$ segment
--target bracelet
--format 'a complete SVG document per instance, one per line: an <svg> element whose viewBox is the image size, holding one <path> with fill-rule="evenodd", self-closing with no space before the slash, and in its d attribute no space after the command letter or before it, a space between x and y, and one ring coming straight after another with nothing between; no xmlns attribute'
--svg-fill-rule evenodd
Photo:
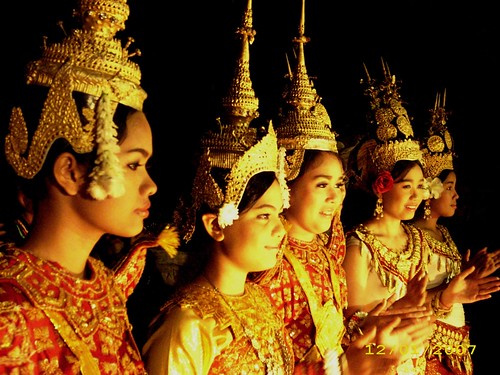
<svg viewBox="0 0 500 375"><path fill-rule="evenodd" d="M435 316L439 319L444 318L451 312L452 308L453 307L447 308L443 308L440 302L440 299L443 292L444 291L440 290L434 296L431 301L431 307Z"/></svg>
<svg viewBox="0 0 500 375"><path fill-rule="evenodd" d="M361 326L363 322L368 315L368 313L360 310L358 310L351 316L349 320L347 325L346 332L350 342L352 342L355 338L355 337L359 335L363 335L363 333L361 329Z"/></svg>

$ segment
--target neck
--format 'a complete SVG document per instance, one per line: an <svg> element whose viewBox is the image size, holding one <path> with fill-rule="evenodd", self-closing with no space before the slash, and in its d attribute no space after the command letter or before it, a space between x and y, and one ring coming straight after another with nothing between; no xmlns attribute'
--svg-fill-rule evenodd
<svg viewBox="0 0 500 375"><path fill-rule="evenodd" d="M215 289L221 293L228 295L232 295L236 296L244 294L246 279L247 275L246 273L226 271L222 272L214 268L208 267L203 274L204 279Z"/></svg>
<svg viewBox="0 0 500 375"><path fill-rule="evenodd" d="M288 236L289 236L300 241L306 242L310 242L314 240L316 235L315 233L311 233L311 232L291 222L289 222L289 227L287 231Z"/></svg>
<svg viewBox="0 0 500 375"><path fill-rule="evenodd" d="M397 235L402 232L402 225L401 220L395 220L384 216L383 218L377 219L371 219L364 224L375 234L378 235L392 236Z"/></svg>
<svg viewBox="0 0 500 375"><path fill-rule="evenodd" d="M46 226L34 224L30 230L27 238L21 247L23 249L42 259L50 261L56 262L76 277L83 278L86 264L90 254L98 239L94 240L88 236L84 236L78 231L74 232L69 229L67 223L65 231L52 226ZM64 225L62 222L58 225Z"/></svg>
<svg viewBox="0 0 500 375"><path fill-rule="evenodd" d="M438 219L431 216L430 218L426 219L420 218L414 222L414 225L420 228L424 229L428 229L432 230L437 228L437 223Z"/></svg>

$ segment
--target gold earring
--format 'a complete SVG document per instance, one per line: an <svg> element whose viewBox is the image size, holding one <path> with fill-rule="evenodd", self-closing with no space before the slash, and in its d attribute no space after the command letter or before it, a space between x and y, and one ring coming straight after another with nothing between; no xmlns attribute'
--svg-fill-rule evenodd
<svg viewBox="0 0 500 375"><path fill-rule="evenodd" d="M383 202L382 197L379 197L377 200L376 205L373 216L378 220L383 217Z"/></svg>
<svg viewBox="0 0 500 375"><path fill-rule="evenodd" d="M424 204L424 212L423 219L426 220L430 219L431 215L431 213L430 200L426 200Z"/></svg>

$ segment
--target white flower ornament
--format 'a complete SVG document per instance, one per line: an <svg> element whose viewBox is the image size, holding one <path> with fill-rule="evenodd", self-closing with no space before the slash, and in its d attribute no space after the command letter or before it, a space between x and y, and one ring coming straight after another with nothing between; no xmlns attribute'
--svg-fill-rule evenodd
<svg viewBox="0 0 500 375"><path fill-rule="evenodd" d="M432 198L437 200L440 196L444 189L443 183L441 181L438 177L432 178L433 177L429 177L425 179L424 201L425 200Z"/></svg>
<svg viewBox="0 0 500 375"><path fill-rule="evenodd" d="M219 224L222 228L224 228L231 225L233 222L239 218L239 211L235 204L231 202L232 203L225 203L219 210L218 218Z"/></svg>

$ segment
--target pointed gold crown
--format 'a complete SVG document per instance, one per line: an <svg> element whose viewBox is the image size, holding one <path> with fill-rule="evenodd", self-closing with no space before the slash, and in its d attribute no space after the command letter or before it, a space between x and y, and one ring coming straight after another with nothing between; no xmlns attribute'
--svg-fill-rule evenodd
<svg viewBox="0 0 500 375"><path fill-rule="evenodd" d="M399 91L399 87L395 77L391 74L388 66L382 60L384 79L379 82L371 78L365 65L367 77L365 84L365 95L369 97L370 107L368 118L371 128L368 139L360 146L357 155L357 164L362 180L370 174L375 174L385 171L390 171L399 160L417 160L422 161L422 154L419 143L414 137L413 129L407 111L403 105Z"/></svg>
<svg viewBox="0 0 500 375"><path fill-rule="evenodd" d="M447 127L448 113L445 109L446 91L444 91L443 96L437 93L434 108L430 110L430 122L427 137L423 139L422 146L424 165L424 172L425 176L434 178L439 176L442 171L447 169L454 170L453 160L454 156L454 146L452 137Z"/></svg>
<svg viewBox="0 0 500 375"><path fill-rule="evenodd" d="M201 139L201 155L194 180L191 194L192 204L188 207L184 207L185 213L175 212L174 217L175 226L179 227L185 241L189 241L195 229L196 213L203 204L218 212L219 223L223 228L232 224L234 220L238 218L238 207L250 178L261 172L268 171L276 173L283 191L284 205L288 205L288 192L285 179L284 166L284 151L278 152L277 139L271 123L264 135L260 136L256 128L251 125L252 120L258 117L258 100L255 95L250 77L249 62L249 46L254 40L255 32L252 27L252 1L248 0L243 20L243 24L236 32L242 42L242 48L228 95L222 99L223 109L222 116L217 119L218 127L217 131L208 131ZM222 189L212 174L213 169L222 169L228 171L225 178L226 186Z"/></svg>
<svg viewBox="0 0 500 375"><path fill-rule="evenodd" d="M95 113L84 114L89 123L82 124L76 105L72 97L72 90L92 95L98 98L106 97L100 110L101 118L107 117L111 122L116 105L121 103L141 111L147 93L140 87L141 73L138 65L128 59L141 51L129 54L128 49L132 39L123 47L120 41L114 38L115 34L125 28L125 22L129 14L129 8L125 0L79 0L73 12L73 16L79 19L82 25L81 29L76 29L61 42L43 46L42 58L28 64L26 76L27 84L45 86L49 88L36 131L33 136L28 154L24 156L28 148L28 133L26 124L21 108L17 107L13 109L5 145L7 159L19 176L30 179L38 173L53 142L60 137L66 139L77 153L91 152L100 141L99 130L99 108L95 108ZM114 132L114 124L104 123L108 120L101 123L108 127L107 131ZM112 136L105 140L113 144ZM96 171L100 176L102 171Z"/></svg>
<svg viewBox="0 0 500 375"><path fill-rule="evenodd" d="M242 21L242 25L236 29L236 34L241 42L241 53L237 60L233 78L227 93L222 99L222 115L217 120L219 129L215 132L209 131L201 140L201 149L209 149L213 166L230 169L247 149L257 142L257 131L256 127L250 127L250 123L259 116L258 110L259 102L254 90L250 76L250 46L254 41L256 32L253 28L253 18L251 4L251 0L249 0Z"/></svg>
<svg viewBox="0 0 500 375"><path fill-rule="evenodd" d="M305 61L304 46L310 39L304 35L305 27L305 0L303 0L298 36L292 40L297 49L297 63L294 70L289 73L290 81L283 93L284 103L278 116L278 123L276 130L279 146L295 152L287 153L286 164L287 179L290 181L296 178L302 165L305 149L338 152L336 134L332 130L331 120L314 87L311 79L308 75Z"/></svg>

